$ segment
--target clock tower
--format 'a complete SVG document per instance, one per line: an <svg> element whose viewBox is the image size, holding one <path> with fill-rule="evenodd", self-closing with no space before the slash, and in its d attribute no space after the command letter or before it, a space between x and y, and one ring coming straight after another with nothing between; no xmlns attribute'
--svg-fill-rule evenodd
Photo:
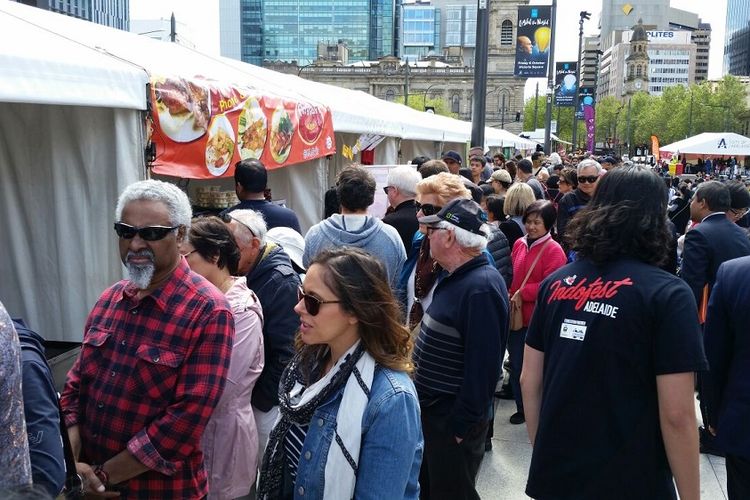
<svg viewBox="0 0 750 500"><path fill-rule="evenodd" d="M649 57L647 49L648 43L648 37L645 29L642 23L642 19L639 19L638 24L634 26L630 43L630 53L626 59L626 78L623 94L629 96L641 91L648 92L648 77Z"/></svg>

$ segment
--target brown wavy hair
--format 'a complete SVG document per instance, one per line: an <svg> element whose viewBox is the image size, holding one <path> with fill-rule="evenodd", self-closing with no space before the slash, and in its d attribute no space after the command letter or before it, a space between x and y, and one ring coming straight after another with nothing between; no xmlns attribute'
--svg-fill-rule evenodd
<svg viewBox="0 0 750 500"><path fill-rule="evenodd" d="M323 279L325 283L335 294L343 310L355 316L358 320L360 338L366 350L378 364L393 370L412 373L414 369L412 358L413 343L409 331L400 321L402 314L400 307L391 290L385 269L381 262L369 254L357 248L344 247L335 249L324 250L315 257L310 265L317 264L324 268ZM298 334L295 344L302 357L301 366L311 366L311 361L321 359L327 346L323 345L305 345Z"/></svg>

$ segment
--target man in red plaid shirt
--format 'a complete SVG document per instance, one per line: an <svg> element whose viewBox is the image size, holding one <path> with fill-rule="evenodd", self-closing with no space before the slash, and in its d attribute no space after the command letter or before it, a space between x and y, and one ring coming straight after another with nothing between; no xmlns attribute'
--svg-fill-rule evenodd
<svg viewBox="0 0 750 500"><path fill-rule="evenodd" d="M208 487L200 444L202 433L222 393L230 360L234 329L232 313L222 293L201 276L191 271L178 249L191 222L192 212L186 195L174 185L149 179L128 186L118 200L115 225L121 257L130 277L104 291L87 319L81 353L68 375L61 402L79 473L83 476L88 492L105 497L168 499L198 499L207 495Z"/></svg>

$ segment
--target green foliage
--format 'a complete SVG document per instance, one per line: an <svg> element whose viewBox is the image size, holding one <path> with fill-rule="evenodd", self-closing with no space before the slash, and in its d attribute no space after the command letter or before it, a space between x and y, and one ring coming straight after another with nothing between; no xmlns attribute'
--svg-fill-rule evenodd
<svg viewBox="0 0 750 500"><path fill-rule="evenodd" d="M625 154L624 144L650 144L651 136L656 134L662 146L703 132L737 131L741 129L741 117L748 112L745 86L735 77L728 75L718 82L705 82L699 85L667 87L661 96L653 96L643 92L635 94L631 99L629 113L627 100L608 96L596 104L596 140L616 148ZM537 99L533 97L526 101L524 112L524 130L534 130L534 106L538 111L537 128L544 128L546 102L543 96ZM572 133L572 108L561 108L557 134L562 140L570 141ZM582 145L585 141L585 124L579 119L578 142ZM552 120L557 118L557 108L553 107Z"/></svg>
<svg viewBox="0 0 750 500"><path fill-rule="evenodd" d="M426 97L424 93L409 94L408 106L419 111L424 111L428 107L434 108L435 114L446 116L453 118L458 118L458 115L450 111L450 107L448 101L439 97L434 98ZM404 104L404 96L398 96L393 101L399 104Z"/></svg>

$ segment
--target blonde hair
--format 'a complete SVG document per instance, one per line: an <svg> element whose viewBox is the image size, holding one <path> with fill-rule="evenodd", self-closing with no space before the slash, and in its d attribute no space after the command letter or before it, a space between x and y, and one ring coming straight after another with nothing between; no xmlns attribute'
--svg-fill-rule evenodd
<svg viewBox="0 0 750 500"><path fill-rule="evenodd" d="M505 199L503 207L503 211L510 216L523 216L525 211L535 200L535 196L532 188L525 183L521 182L515 182L508 190L505 195Z"/></svg>
<svg viewBox="0 0 750 500"><path fill-rule="evenodd" d="M465 186L463 180L458 176L447 172L443 172L424 179L417 184L417 194L422 195L428 195L433 194L439 197L443 206L452 200L462 198L471 199L471 193Z"/></svg>

